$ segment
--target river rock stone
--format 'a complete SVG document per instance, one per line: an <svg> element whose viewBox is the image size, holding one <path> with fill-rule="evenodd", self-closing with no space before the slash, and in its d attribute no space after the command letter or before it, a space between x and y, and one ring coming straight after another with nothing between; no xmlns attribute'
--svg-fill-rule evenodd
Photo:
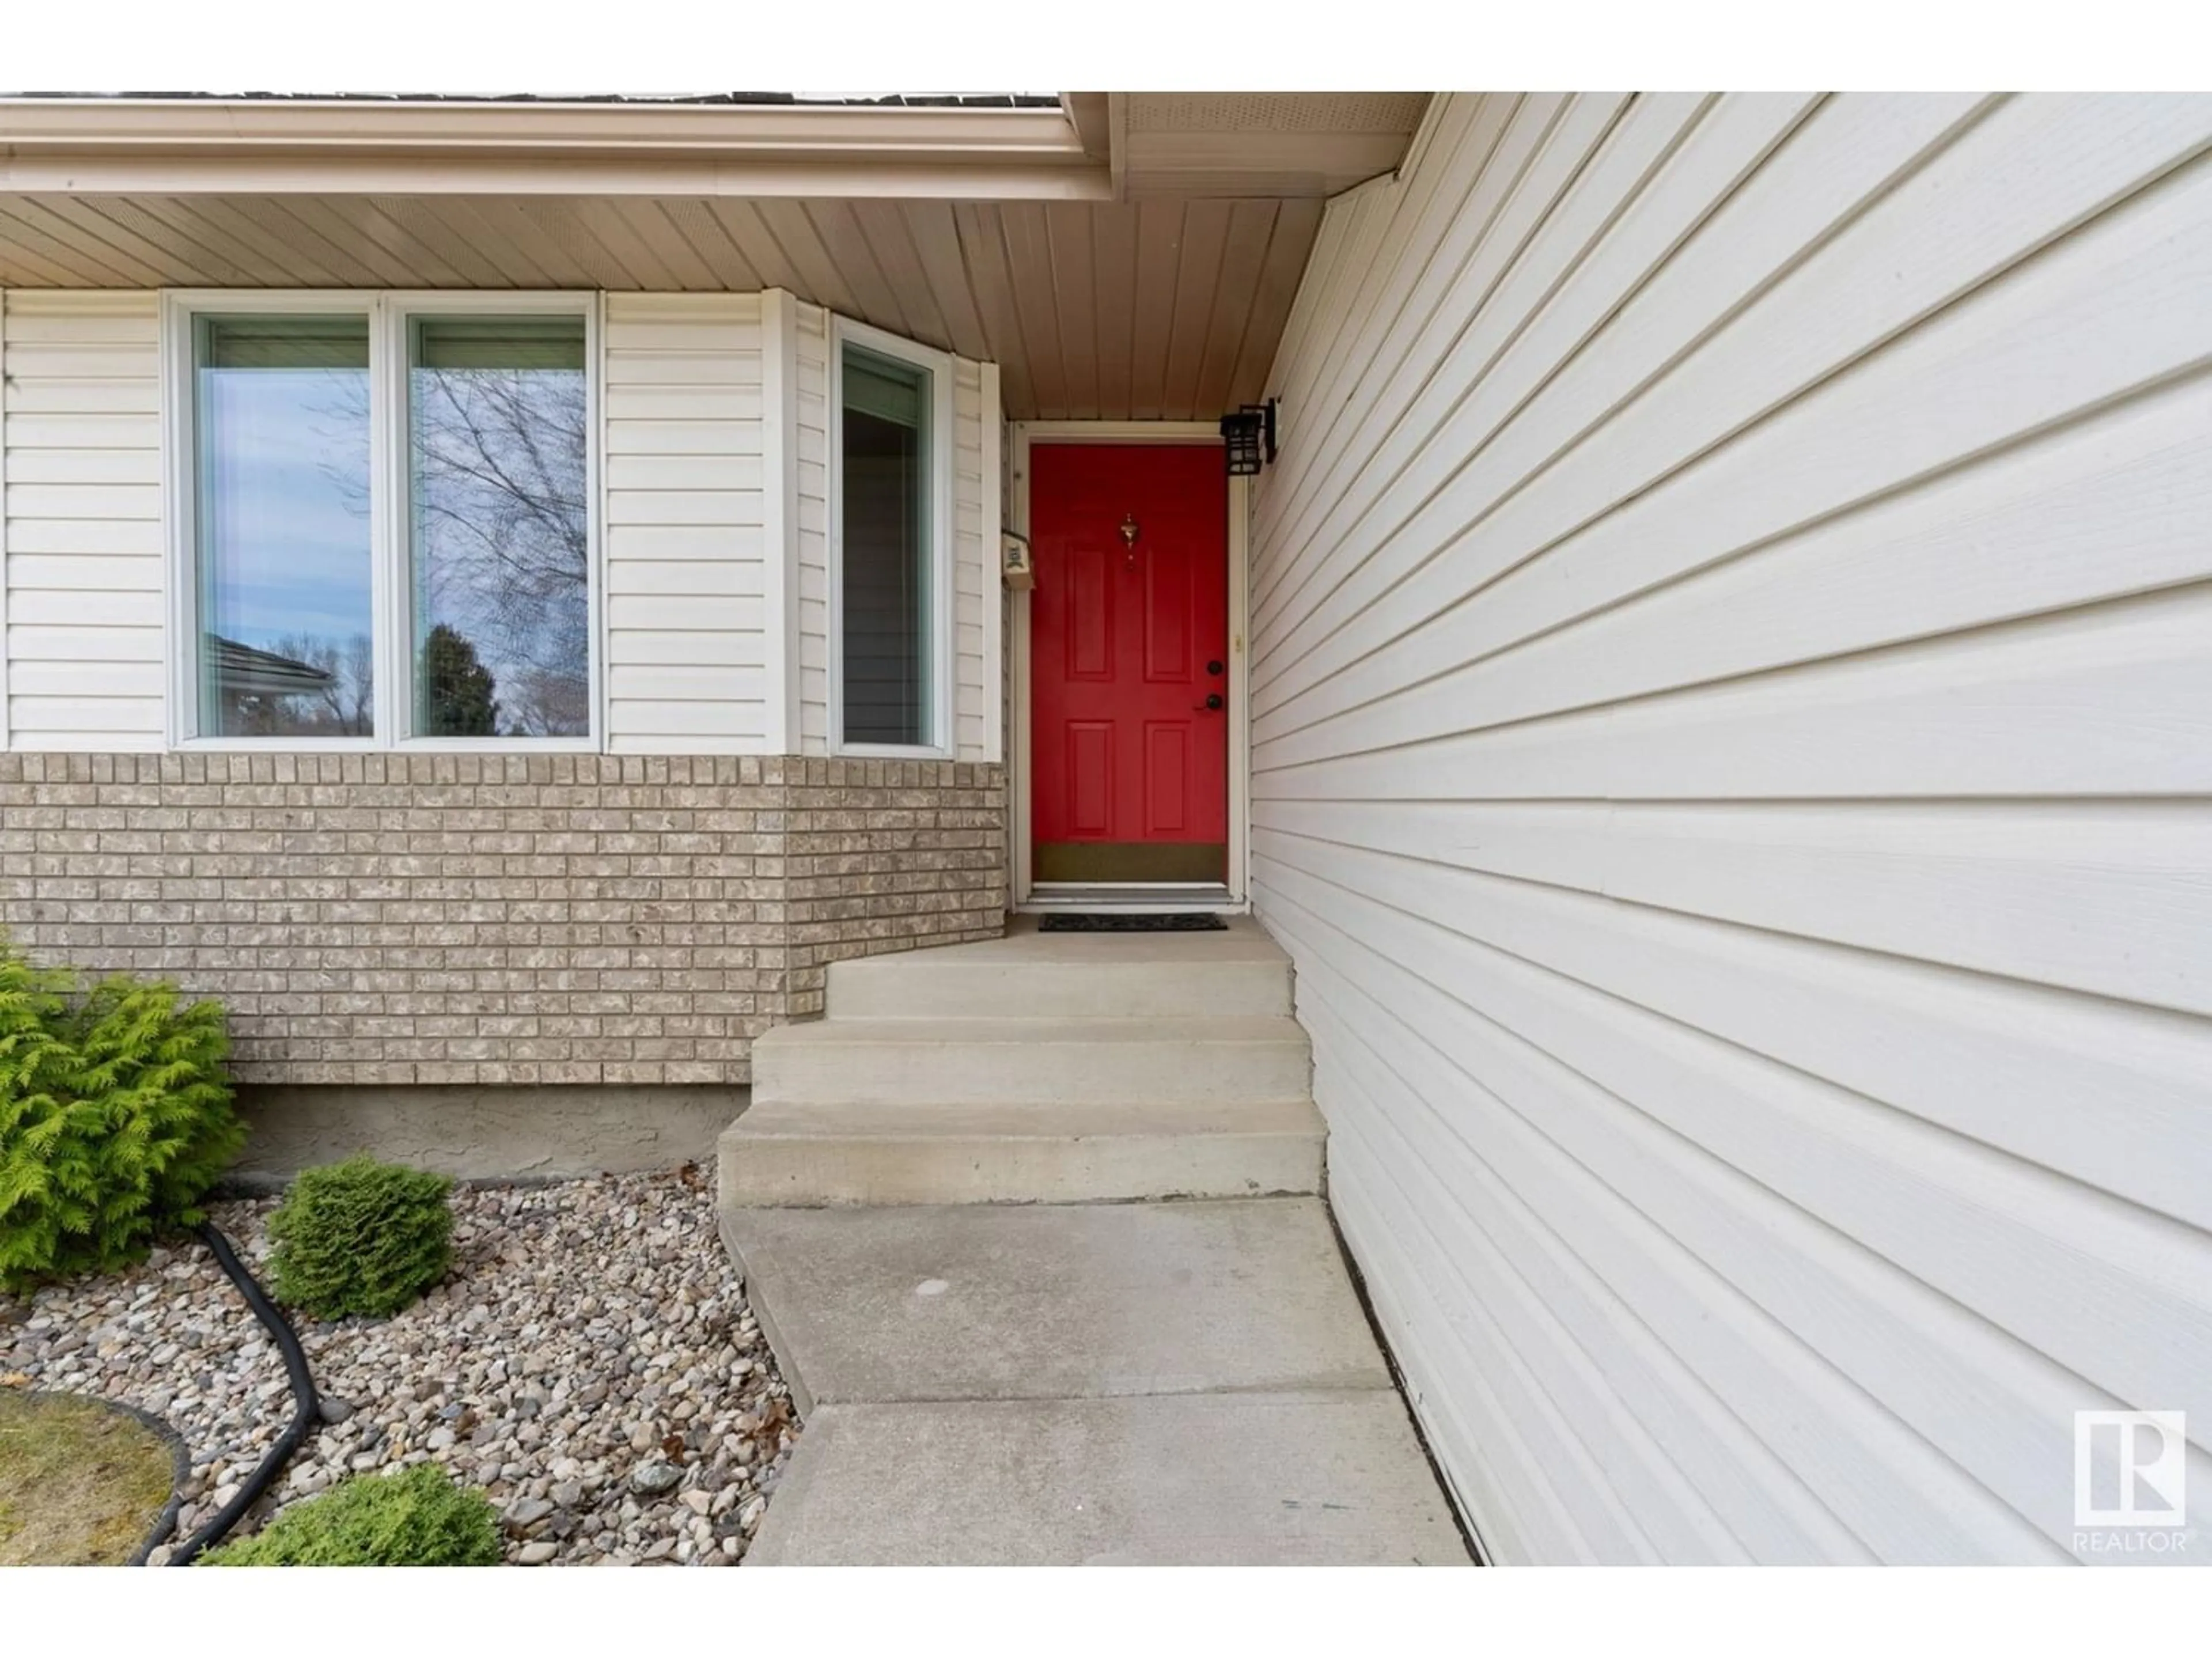
<svg viewBox="0 0 2212 1659"><path fill-rule="evenodd" d="M517 1564L662 1561L723 1565L738 1558L797 1437L787 1395L716 1231L710 1180L696 1170L660 1176L594 1178L528 1187L456 1187L453 1268L445 1285L388 1320L299 1323L320 1396L320 1424L234 1536L347 1478L428 1460L492 1495L506 1524L507 1559ZM155 1412L179 1429L192 1457L177 1532L188 1536L252 1468L289 1420L289 1388L279 1355L204 1249L161 1247L126 1273L40 1287L29 1300L0 1298L0 1370L24 1373L27 1386L95 1394ZM210 1216L265 1281L270 1199L211 1205ZM741 1435L754 1467L733 1462L728 1441ZM703 1516L721 1516L704 1546L696 1530Z"/></svg>

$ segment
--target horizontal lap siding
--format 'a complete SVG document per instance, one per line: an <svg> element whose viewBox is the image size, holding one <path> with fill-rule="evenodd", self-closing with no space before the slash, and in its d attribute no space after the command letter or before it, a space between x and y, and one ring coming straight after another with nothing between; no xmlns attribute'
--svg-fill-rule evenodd
<svg viewBox="0 0 2212 1659"><path fill-rule="evenodd" d="M1407 176L1333 203L1273 374L1286 440L1256 503L1254 585L1255 902L1294 955L1331 1137L1331 1191L1435 1445L1485 1544L1503 1560L2036 1560L2074 1553L2072 1413L2121 1407L2190 1413L2192 1485L2212 1484L2212 99L1659 95L1442 100Z"/></svg>
<svg viewBox="0 0 2212 1659"><path fill-rule="evenodd" d="M775 668L766 560L790 556L797 574L799 732L805 753L828 750L828 313L793 302L796 428L781 446L767 443L762 300L758 295L609 295L603 338L603 582L606 745L613 753L773 753L768 677ZM158 297L147 293L12 293L0 315L4 372L5 641L7 714L0 740L20 749L126 751L160 749L165 742L164 574ZM981 366L956 359L954 393L954 698L957 758L993 758L989 699L997 641L985 607L996 601L984 434L1000 418ZM767 466L787 468L794 514L769 514ZM766 544L776 517L796 552Z"/></svg>
<svg viewBox="0 0 2212 1659"><path fill-rule="evenodd" d="M4 495L5 617L7 719L0 726L18 750L158 750L164 743L163 602L158 298L149 293L9 292L0 321Z"/></svg>
<svg viewBox="0 0 2212 1659"><path fill-rule="evenodd" d="M605 331L605 582L608 747L615 752L764 752L778 746L767 730L767 680L771 658L765 574L762 308L759 295L609 295Z"/></svg>

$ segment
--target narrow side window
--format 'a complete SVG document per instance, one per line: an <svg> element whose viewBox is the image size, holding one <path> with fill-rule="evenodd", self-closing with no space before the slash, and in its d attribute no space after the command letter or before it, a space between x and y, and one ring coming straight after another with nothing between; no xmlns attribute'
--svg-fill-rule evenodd
<svg viewBox="0 0 2212 1659"><path fill-rule="evenodd" d="M847 743L925 747L933 743L934 550L932 546L932 377L927 369L847 344L842 365L841 529L842 740Z"/></svg>
<svg viewBox="0 0 2212 1659"><path fill-rule="evenodd" d="M193 621L198 735L205 737L361 738L374 735L369 335L366 316L201 316L193 325Z"/></svg>

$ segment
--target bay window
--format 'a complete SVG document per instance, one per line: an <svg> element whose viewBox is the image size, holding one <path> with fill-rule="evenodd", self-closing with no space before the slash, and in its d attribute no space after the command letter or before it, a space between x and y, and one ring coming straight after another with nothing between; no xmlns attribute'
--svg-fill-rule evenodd
<svg viewBox="0 0 2212 1659"><path fill-rule="evenodd" d="M177 738L229 746L589 748L596 737L592 303L589 295L172 295L173 398L177 592Z"/></svg>

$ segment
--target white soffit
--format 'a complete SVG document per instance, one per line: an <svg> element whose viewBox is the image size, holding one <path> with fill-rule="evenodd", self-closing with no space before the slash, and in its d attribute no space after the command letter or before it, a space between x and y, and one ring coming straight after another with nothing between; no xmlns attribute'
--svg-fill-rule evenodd
<svg viewBox="0 0 2212 1659"><path fill-rule="evenodd" d="M1124 194L1322 196L1333 195L1398 167L1428 105L1427 93L1201 93L1113 94L1119 118L1115 161Z"/></svg>
<svg viewBox="0 0 2212 1659"><path fill-rule="evenodd" d="M885 201L357 195L86 196L0 194L0 289L283 288L601 289L614 292L748 292L775 288L910 338L1000 365L1010 418L1208 419L1259 397L1322 218L1319 200L1158 199L1127 203Z"/></svg>
<svg viewBox="0 0 2212 1659"><path fill-rule="evenodd" d="M781 290L907 337L1000 366L1010 418L1208 419L1259 398L1319 226L1323 198L1398 166L1427 103L1427 94L1077 94L1048 108L953 109L242 100L0 100L0 288L366 287L701 292Z"/></svg>

